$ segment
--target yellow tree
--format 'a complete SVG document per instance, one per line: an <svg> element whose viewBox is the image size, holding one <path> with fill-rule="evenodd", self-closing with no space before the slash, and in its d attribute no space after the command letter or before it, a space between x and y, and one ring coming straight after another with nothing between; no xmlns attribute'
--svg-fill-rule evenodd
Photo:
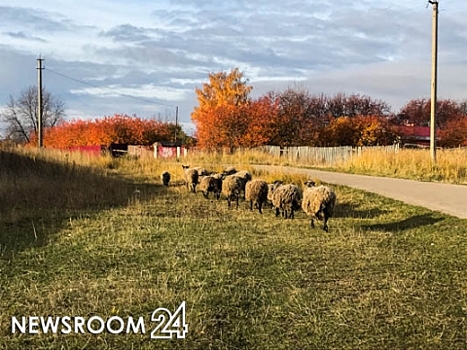
<svg viewBox="0 0 467 350"><path fill-rule="evenodd" d="M195 90L197 97L198 103L191 115L191 117L197 128L197 136L200 147L207 148L218 148L227 147L231 150L240 143L238 138L248 124L248 121L244 112L244 108L249 102L249 94L253 87L248 85L243 73L236 68L228 72L209 73L209 83L204 83L202 87Z"/></svg>

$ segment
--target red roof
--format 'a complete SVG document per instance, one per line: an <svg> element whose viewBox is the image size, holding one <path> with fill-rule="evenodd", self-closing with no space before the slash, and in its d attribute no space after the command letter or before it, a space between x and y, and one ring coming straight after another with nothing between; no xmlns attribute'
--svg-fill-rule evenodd
<svg viewBox="0 0 467 350"><path fill-rule="evenodd" d="M404 136L410 136L429 137L430 135L430 127L422 126L398 126L397 129L400 134Z"/></svg>
<svg viewBox="0 0 467 350"><path fill-rule="evenodd" d="M397 126L397 129L401 136L409 136L421 138L428 138L429 140L430 134L430 127L428 126ZM437 128L436 133L436 134L439 138L439 131Z"/></svg>

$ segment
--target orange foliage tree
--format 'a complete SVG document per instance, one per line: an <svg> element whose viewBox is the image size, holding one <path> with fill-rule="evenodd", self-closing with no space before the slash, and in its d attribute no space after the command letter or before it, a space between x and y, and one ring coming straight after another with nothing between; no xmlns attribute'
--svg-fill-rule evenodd
<svg viewBox="0 0 467 350"><path fill-rule="evenodd" d="M242 139L242 147L255 147L263 145L271 145L272 143L275 132L275 127L274 123L279 112L279 100L270 94L251 101L246 107L247 111L244 113L247 115L248 125Z"/></svg>
<svg viewBox="0 0 467 350"><path fill-rule="evenodd" d="M197 128L196 134L199 146L202 148L219 149L225 147L232 149L241 145L241 140L247 129L249 124L249 120L246 106L250 103L249 94L253 87L247 85L247 81L244 77L244 74L236 68L227 73L223 72L213 73L209 74L209 83L204 83L202 87L195 90L198 102L198 106L194 108L191 117Z"/></svg>
<svg viewBox="0 0 467 350"><path fill-rule="evenodd" d="M385 117L377 116L357 116L353 117L342 117L333 119L328 126L321 130L319 139L317 143L322 146L365 146L388 145L393 143L396 139L396 134L394 128Z"/></svg>
<svg viewBox="0 0 467 350"><path fill-rule="evenodd" d="M44 135L44 144L46 147L59 148L64 148L72 146L100 145L121 144L128 144L149 145L157 141L172 141L176 132L178 135L183 134L180 126L176 126L171 123L165 123L161 121L143 119L133 116L116 114L112 117L108 116L101 119L89 120L74 120L62 123L54 127L46 129Z"/></svg>

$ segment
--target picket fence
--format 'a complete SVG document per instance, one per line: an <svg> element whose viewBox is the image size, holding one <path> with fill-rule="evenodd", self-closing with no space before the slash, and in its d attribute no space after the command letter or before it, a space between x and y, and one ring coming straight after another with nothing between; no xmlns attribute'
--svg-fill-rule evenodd
<svg viewBox="0 0 467 350"><path fill-rule="evenodd" d="M313 165L326 166L330 166L335 165L361 155L370 150L377 150L389 153L399 153L399 144L395 144L388 146L376 146L368 147L364 146L360 147L343 146L339 147L291 147L269 146L262 146L255 149L279 157L284 157L291 161L302 161Z"/></svg>

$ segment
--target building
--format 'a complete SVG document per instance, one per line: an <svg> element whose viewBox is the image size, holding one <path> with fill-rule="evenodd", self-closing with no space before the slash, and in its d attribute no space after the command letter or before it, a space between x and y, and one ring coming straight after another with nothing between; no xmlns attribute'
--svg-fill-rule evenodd
<svg viewBox="0 0 467 350"><path fill-rule="evenodd" d="M157 142L153 144L154 152L154 158L180 158L181 156L185 157L188 151L186 147L179 142Z"/></svg>
<svg viewBox="0 0 467 350"><path fill-rule="evenodd" d="M415 148L426 148L430 147L430 126L421 126L405 125L397 126L397 133L400 139L401 145L408 148L412 147ZM439 141L439 133L436 129L436 140Z"/></svg>

